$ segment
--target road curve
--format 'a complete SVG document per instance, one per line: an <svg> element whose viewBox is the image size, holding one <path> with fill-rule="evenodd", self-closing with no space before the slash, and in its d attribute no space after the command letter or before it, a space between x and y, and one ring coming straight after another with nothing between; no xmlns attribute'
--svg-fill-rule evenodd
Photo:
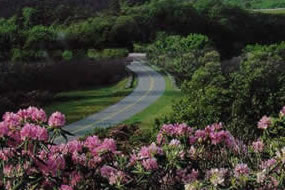
<svg viewBox="0 0 285 190"><path fill-rule="evenodd" d="M97 127L101 127L104 128L117 125L121 123L136 114L142 111L153 103L164 93L165 89L165 81L162 75L154 70L150 67L144 64L145 56L144 54L130 54L129 57L133 58L133 62L128 66L129 69L135 73L136 73L137 77L138 84L131 94L127 96L119 102L109 107L102 111L89 116L86 118L71 124L64 128L76 136L69 137L68 140L73 140L85 135L93 130ZM64 142L64 139L57 139L56 142L59 143Z"/></svg>

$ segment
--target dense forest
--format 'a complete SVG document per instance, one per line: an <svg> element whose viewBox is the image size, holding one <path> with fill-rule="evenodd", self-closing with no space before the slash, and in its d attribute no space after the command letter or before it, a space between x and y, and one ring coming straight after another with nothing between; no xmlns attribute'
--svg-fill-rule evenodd
<svg viewBox="0 0 285 190"><path fill-rule="evenodd" d="M0 124L0 189L14 190L37 189L73 190L98 189L183 189L187 190L226 189L255 189L262 190L285 189L285 138L285 29L285 14L267 14L251 9L274 8L285 8L284 0L107 0L0 0L0 115L4 114ZM52 103L57 93L89 87L107 86L127 77L128 52L143 52L147 54L148 64L174 77L176 83L181 90L181 98L171 102L171 110L168 114L155 118L155 124L149 127L151 134L134 134L123 131L117 135L106 136L108 129L100 134L105 140L100 140L98 136L91 136L59 145L55 145L55 139L60 136L73 135L61 127L65 126L65 116L59 112L55 112L48 118L44 110L28 106L45 106ZM127 149L121 144L117 146L114 139L118 139L122 136L138 140Z"/></svg>

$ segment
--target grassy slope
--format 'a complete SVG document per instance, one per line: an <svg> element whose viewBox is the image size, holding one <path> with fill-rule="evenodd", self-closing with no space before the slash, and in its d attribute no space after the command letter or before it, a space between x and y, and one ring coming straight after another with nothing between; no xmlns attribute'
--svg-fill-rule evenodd
<svg viewBox="0 0 285 190"><path fill-rule="evenodd" d="M116 103L122 99L134 89L126 89L125 87L129 79L125 79L115 84L110 86L104 87L98 87L79 90L75 91L63 92L56 95L56 101L52 104L46 107L47 113L51 113L55 111L59 111L65 114L67 118L67 123L71 123L77 121L86 117L91 114L98 112L111 105Z"/></svg>
<svg viewBox="0 0 285 190"><path fill-rule="evenodd" d="M267 9L261 10L263 9L257 10L255 10L255 11L268 14L285 14L285 8L281 9L274 9L276 10L272 9Z"/></svg>

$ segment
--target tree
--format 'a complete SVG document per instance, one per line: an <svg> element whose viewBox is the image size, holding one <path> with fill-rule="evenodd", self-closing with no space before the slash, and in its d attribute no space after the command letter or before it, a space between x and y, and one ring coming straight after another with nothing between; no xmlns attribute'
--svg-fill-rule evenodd
<svg viewBox="0 0 285 190"><path fill-rule="evenodd" d="M120 0L110 0L110 6L109 6L112 13L115 14L119 14L121 10Z"/></svg>

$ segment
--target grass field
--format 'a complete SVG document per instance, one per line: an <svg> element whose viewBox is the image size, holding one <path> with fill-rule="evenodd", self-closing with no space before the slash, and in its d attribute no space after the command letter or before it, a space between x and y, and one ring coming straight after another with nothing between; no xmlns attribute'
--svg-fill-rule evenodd
<svg viewBox="0 0 285 190"><path fill-rule="evenodd" d="M67 123L71 123L77 121L86 117L92 114L100 111L109 106L118 102L130 93L132 92L133 88L126 89L125 87L128 82L128 78L126 78L121 81L113 85L105 87L97 87L78 90L74 91L64 92L57 94L55 98L55 102L45 108L47 113L51 113L55 111L59 111L65 114L67 118Z"/></svg>
<svg viewBox="0 0 285 190"><path fill-rule="evenodd" d="M253 11L263 13L270 14L285 14L285 8L282 8L278 9L266 9L255 10Z"/></svg>

